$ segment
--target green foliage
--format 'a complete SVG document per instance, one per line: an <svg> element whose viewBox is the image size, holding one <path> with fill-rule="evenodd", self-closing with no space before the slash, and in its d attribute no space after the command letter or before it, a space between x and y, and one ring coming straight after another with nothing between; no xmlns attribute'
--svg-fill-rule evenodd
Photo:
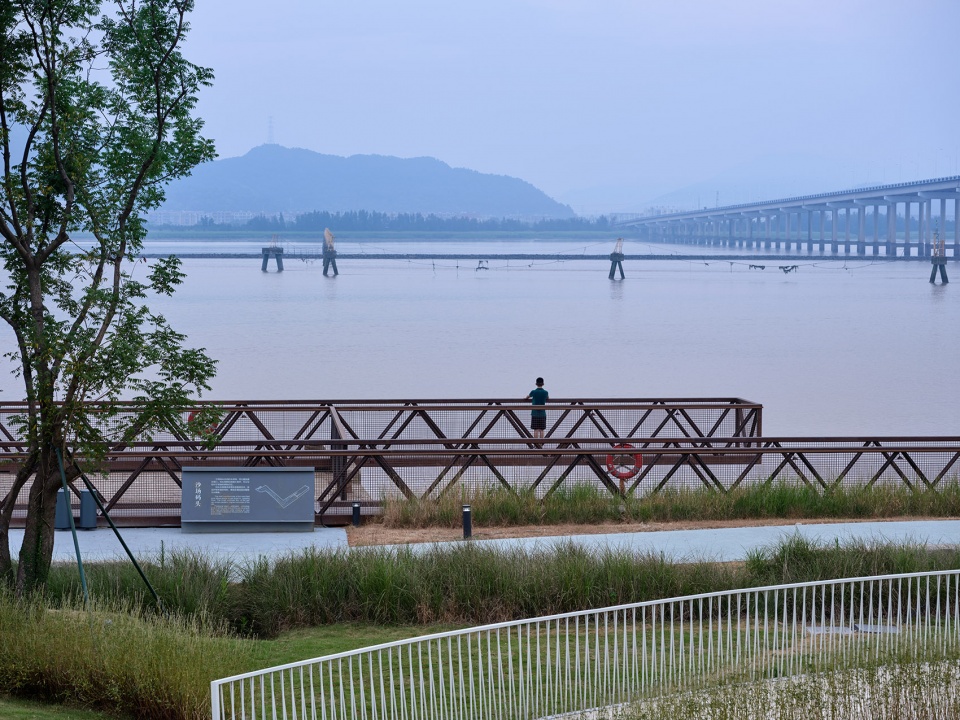
<svg viewBox="0 0 960 720"><path fill-rule="evenodd" d="M141 564L165 608L184 616L194 615L227 618L231 615L230 587L235 571L233 563L208 559L198 552L182 550L173 553L162 553L157 557ZM102 602L110 604L132 604L146 611L155 609L155 602L132 563L124 561L85 564L85 572L90 594ZM70 572L67 566L54 566L45 589L45 597L58 603L69 603L82 592L76 570Z"/></svg>
<svg viewBox="0 0 960 720"><path fill-rule="evenodd" d="M84 611L71 602L57 609L46 608L37 599L16 601L9 593L0 591L0 637L5 651L0 654L0 684L6 693L120 713L147 720L175 720L209 717L209 681L259 666L263 659L258 646L231 638L202 615L168 618L140 613L128 606L100 605Z"/></svg>
<svg viewBox="0 0 960 720"><path fill-rule="evenodd" d="M772 547L753 552L747 557L746 568L752 583L759 586L810 581L826 578L866 577L870 576L954 569L960 567L960 547L930 547L920 544L905 543L893 544L856 540L841 544L822 545L795 535Z"/></svg>
<svg viewBox="0 0 960 720"><path fill-rule="evenodd" d="M502 549L469 543L436 546L426 550L370 548L326 552L312 549L271 562L265 559L240 565L224 561L207 561L197 553L177 553L142 564L168 609L177 614L215 618L241 633L269 637L294 628L347 623L410 625L445 623L471 625L685 595L813 580L960 568L960 550L910 544L892 545L859 542L825 547L794 536L751 556L746 563L676 562L654 553L638 554L619 549L587 550L570 543L523 549ZM147 612L155 607L138 576L127 564L89 564L85 567L92 595L103 602L130 604ZM80 591L75 567L64 565L53 568L45 597L50 604L71 603Z"/></svg>
<svg viewBox="0 0 960 720"><path fill-rule="evenodd" d="M387 527L459 527L461 522L461 504L470 503L475 528L525 525L581 524L743 520L748 519L884 518L901 516L952 517L960 516L960 482L943 480L936 488L914 490L901 486L836 486L822 492L802 484L777 483L768 485L741 486L727 493L706 489L692 490L664 490L655 494L622 498L596 486L577 485L560 488L542 499L531 491L511 492L498 487L460 493L449 493L437 499L424 500L400 498L387 500L381 520Z"/></svg>
<svg viewBox="0 0 960 720"><path fill-rule="evenodd" d="M732 588L740 576L734 568L709 564L676 564L659 557L612 550L594 553L572 545L530 551L519 549L501 550L468 544L446 547L438 546L425 552L374 548L329 552L310 550L270 563L264 560L239 569L241 581L230 587L230 619L235 628L270 637L292 628L347 622L395 624L426 624L439 623L478 624L698 592L708 589Z"/></svg>
<svg viewBox="0 0 960 720"><path fill-rule="evenodd" d="M60 705L30 701L6 699L0 696L0 716L7 720L106 720L114 715L107 715Z"/></svg>
<svg viewBox="0 0 960 720"><path fill-rule="evenodd" d="M23 591L44 583L52 545L50 521L59 475L54 452L71 450L91 469L112 441L126 442L162 429L203 436L179 419L195 397L207 388L216 364L203 350L185 347L186 338L146 304L151 298L172 295L184 278L176 257L145 265L138 261L145 233L144 213L162 203L164 184L215 156L212 143L200 135L202 121L193 116L199 89L212 83L212 71L189 62L182 53L192 0L29 0L4 4L0 14L3 68L0 72L0 146L3 158L0 180L0 258L6 285L0 292L0 317L12 328L17 344L7 353L23 382L28 408L18 420L29 454L0 513L0 577L10 580L11 566L7 535L14 500L33 476L17 588ZM134 398L138 412L122 415L111 401ZM92 399L103 401L94 417L85 402ZM93 239L80 244L73 239L80 232Z"/></svg>
<svg viewBox="0 0 960 720"><path fill-rule="evenodd" d="M271 562L264 559L246 564L207 561L197 553L174 553L143 564L174 619L158 616L137 575L124 563L88 564L87 571L95 601L93 613L78 611L75 566L55 566L44 596L20 603L0 592L0 646L12 649L0 658L0 682L11 693L125 712L136 697L138 717L193 717L181 709L201 707L211 678L437 630L437 624L466 626L670 597L807 580L956 568L960 551L913 545L886 546L879 544L819 545L794 537L753 556L745 563L676 563L657 555L611 550L592 552L569 544L531 549L500 550L470 543L436 547L426 551L374 549L328 552L310 550ZM228 625L248 636L280 637L280 642L242 641L223 632Z"/></svg>

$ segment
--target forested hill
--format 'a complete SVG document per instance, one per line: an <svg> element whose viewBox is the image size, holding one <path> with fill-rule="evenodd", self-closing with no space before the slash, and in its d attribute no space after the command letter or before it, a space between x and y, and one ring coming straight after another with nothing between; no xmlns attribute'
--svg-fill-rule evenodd
<svg viewBox="0 0 960 720"><path fill-rule="evenodd" d="M529 183L513 177L485 174L462 168L454 168L436 159L426 157L405 159L377 155L333 156L302 149L292 149L273 144L256 147L241 157L222 159L196 168L192 176L176 181L169 186L162 210L254 212L269 215L286 212L374 210L386 213L413 213L491 217L521 217L566 218L575 215L570 207L555 201Z"/></svg>

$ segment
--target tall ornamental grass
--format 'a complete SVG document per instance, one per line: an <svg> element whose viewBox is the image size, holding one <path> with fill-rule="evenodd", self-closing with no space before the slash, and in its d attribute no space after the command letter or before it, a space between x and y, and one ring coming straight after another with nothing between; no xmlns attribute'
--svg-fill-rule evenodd
<svg viewBox="0 0 960 720"><path fill-rule="evenodd" d="M156 556L141 559L140 564L161 600L163 608L176 614L190 617L195 616L229 622L233 609L235 586L243 569L231 560L207 556L197 550L185 549L169 552L162 548ZM84 563L84 567L90 595L103 603L129 605L147 609L156 609L156 603L134 566L127 559L107 562ZM71 563L55 564L49 577L45 594L54 603L70 603L82 593L76 566Z"/></svg>
<svg viewBox="0 0 960 720"><path fill-rule="evenodd" d="M0 593L0 685L6 695L46 700L149 720L191 720L209 717L209 681L261 665L257 645L228 637L219 626L198 614L191 617L167 617L139 612L135 608L96 603L87 610L78 602L63 602L57 610L46 607L38 596L30 600L17 600L5 591Z"/></svg>
<svg viewBox="0 0 960 720"><path fill-rule="evenodd" d="M287 629L347 622L407 625L436 623L479 624L699 593L813 580L960 568L960 549L860 541L823 546L795 536L749 556L745 563L676 562L656 553L636 553L620 549L587 550L572 543L545 544L535 549L504 549L469 543L435 546L427 550L371 548L332 551L308 550L272 561L265 558L245 564L206 560L196 553L178 553L143 565L157 586L165 606L171 613L213 619L244 635L272 637ZM121 564L92 564L86 568L91 590L102 602L126 604L147 611L155 606L136 573ZM71 603L79 591L76 568L63 564L54 568L47 598L52 604Z"/></svg>
<svg viewBox="0 0 960 720"><path fill-rule="evenodd" d="M679 564L651 554L638 555L617 549L592 552L571 544L534 551L519 549L506 550L463 544L448 548L437 547L426 552L379 549L327 552L309 550L272 564L263 561L247 569L243 582L237 587L238 609L250 629L268 636L292 627L345 622L366 622L395 624L446 623L480 624L705 591L734 588L743 575L737 568L709 563Z"/></svg>
<svg viewBox="0 0 960 720"><path fill-rule="evenodd" d="M785 584L820 580L960 569L960 546L938 547L915 543L887 543L855 539L842 543L822 544L794 536L767 548L750 553L744 566L746 587Z"/></svg>
<svg viewBox="0 0 960 720"><path fill-rule="evenodd" d="M934 488L914 490L901 485L833 486L823 491L803 484L779 483L745 486L723 493L708 489L664 490L655 494L622 498L594 485L577 485L559 489L543 498L530 491L512 492L501 487L448 493L439 498L426 500L401 498L387 500L381 520L385 526L398 528L459 527L461 522L461 505L471 504L473 523L478 527L530 525L665 522L709 520L848 518L886 518L903 516L960 517L960 483L955 480L942 482Z"/></svg>

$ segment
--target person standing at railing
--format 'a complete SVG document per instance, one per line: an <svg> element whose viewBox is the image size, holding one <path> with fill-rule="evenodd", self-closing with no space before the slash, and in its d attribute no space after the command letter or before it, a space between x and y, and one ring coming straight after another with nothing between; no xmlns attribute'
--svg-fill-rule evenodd
<svg viewBox="0 0 960 720"><path fill-rule="evenodd" d="M546 413L544 409L536 409L540 406L545 406L546 402L549 398L549 394L547 390L543 388L544 380L541 376L536 379L536 388L530 391L525 399L531 401L532 406L530 427L535 438L543 439L546 426Z"/></svg>

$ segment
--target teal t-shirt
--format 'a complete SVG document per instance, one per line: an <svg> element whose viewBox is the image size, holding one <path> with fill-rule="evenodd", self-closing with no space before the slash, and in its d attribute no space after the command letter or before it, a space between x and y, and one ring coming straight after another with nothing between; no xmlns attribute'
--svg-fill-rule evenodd
<svg viewBox="0 0 960 720"><path fill-rule="evenodd" d="M529 392L529 395L533 406L544 406L549 397L549 393L543 388L539 387ZM531 418L545 418L546 416L545 410L534 409L531 412Z"/></svg>

